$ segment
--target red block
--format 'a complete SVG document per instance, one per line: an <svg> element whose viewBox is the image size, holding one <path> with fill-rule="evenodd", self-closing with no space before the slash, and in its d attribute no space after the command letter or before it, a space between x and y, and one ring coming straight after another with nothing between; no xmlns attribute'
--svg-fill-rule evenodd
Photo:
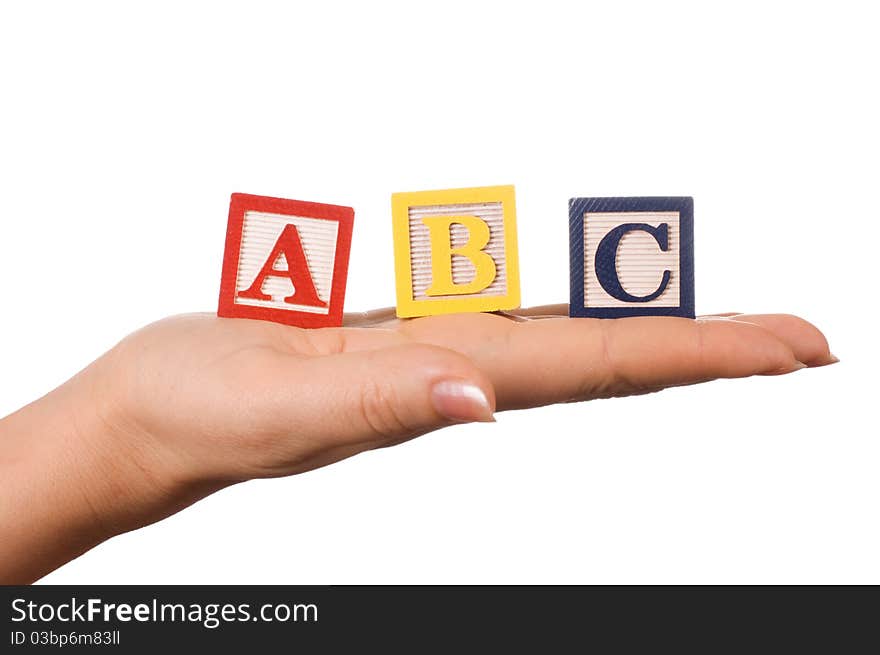
<svg viewBox="0 0 880 655"><path fill-rule="evenodd" d="M341 326L354 216L353 208L348 207L235 193L231 198L217 316L267 320L307 328Z"/></svg>

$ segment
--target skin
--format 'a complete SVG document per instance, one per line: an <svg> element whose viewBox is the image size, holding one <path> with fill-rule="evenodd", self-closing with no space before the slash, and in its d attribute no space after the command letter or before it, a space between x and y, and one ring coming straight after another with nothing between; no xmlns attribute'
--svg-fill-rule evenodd
<svg viewBox="0 0 880 655"><path fill-rule="evenodd" d="M105 540L159 520L224 487L244 480L298 474L368 450L395 444L458 422L491 421L495 411L639 394L716 379L783 374L836 362L822 333L803 319L786 315L725 314L692 320L658 316L607 320L567 318L567 306L556 305L496 314L458 314L399 321L390 309L346 316L346 327L306 330L271 323L193 314L167 318L135 332L58 389L0 421L0 583L30 583Z"/></svg>

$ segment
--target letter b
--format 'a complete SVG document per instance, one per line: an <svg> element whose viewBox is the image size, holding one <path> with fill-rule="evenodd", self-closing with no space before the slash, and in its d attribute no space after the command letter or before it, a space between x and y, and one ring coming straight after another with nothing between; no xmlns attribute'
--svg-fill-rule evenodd
<svg viewBox="0 0 880 655"><path fill-rule="evenodd" d="M490 286L496 277L497 271L495 262L491 256L483 250L490 240L491 236L488 224L477 216L461 215L457 216L439 216L427 217L421 220L428 228L430 237L432 282L430 287L425 292L427 296L460 295L477 293ZM453 278L453 255L467 257L475 268L474 278L468 283L456 283ZM452 246L452 227L455 223L462 226L468 231L468 240L464 245L456 247Z"/></svg>
<svg viewBox="0 0 880 655"><path fill-rule="evenodd" d="M392 195L392 211L397 289L397 314L400 318L463 312L489 312L509 310L518 307L520 298L514 191L512 186L487 187L398 193Z"/></svg>

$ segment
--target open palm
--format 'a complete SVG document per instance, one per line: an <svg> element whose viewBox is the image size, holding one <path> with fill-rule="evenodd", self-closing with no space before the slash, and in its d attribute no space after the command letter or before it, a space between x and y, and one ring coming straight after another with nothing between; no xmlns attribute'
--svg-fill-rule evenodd
<svg viewBox="0 0 880 655"><path fill-rule="evenodd" d="M58 389L0 422L5 494L0 510L5 539L0 540L0 582L30 582L114 535L158 521L224 486L252 478L288 475L319 467L368 449L391 445L460 421L491 421L495 411L647 392L724 377L779 374L834 362L823 335L807 322L793 316L732 314L692 320L675 318L569 319L564 305L506 313L445 315L400 321L391 309L346 316L346 327L305 330L272 323L195 314L167 318L134 333Z"/></svg>

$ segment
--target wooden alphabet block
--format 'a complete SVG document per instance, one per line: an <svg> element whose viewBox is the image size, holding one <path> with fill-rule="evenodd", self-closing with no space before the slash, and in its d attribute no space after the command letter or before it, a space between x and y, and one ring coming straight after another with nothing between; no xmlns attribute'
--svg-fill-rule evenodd
<svg viewBox="0 0 880 655"><path fill-rule="evenodd" d="M339 206L235 193L231 197L218 310L218 316L261 319L307 328L341 326L354 215L353 208Z"/></svg>
<svg viewBox="0 0 880 655"><path fill-rule="evenodd" d="M520 305L520 293L514 186L489 187L398 193L392 195L392 209L397 295L397 316L410 317L460 312L481 312L514 309Z"/></svg>
<svg viewBox="0 0 880 655"><path fill-rule="evenodd" d="M630 316L653 315L695 317L694 284L693 200L689 197L634 197L630 198L572 198L569 203L570 237L570 316L577 317L615 318Z"/></svg>

